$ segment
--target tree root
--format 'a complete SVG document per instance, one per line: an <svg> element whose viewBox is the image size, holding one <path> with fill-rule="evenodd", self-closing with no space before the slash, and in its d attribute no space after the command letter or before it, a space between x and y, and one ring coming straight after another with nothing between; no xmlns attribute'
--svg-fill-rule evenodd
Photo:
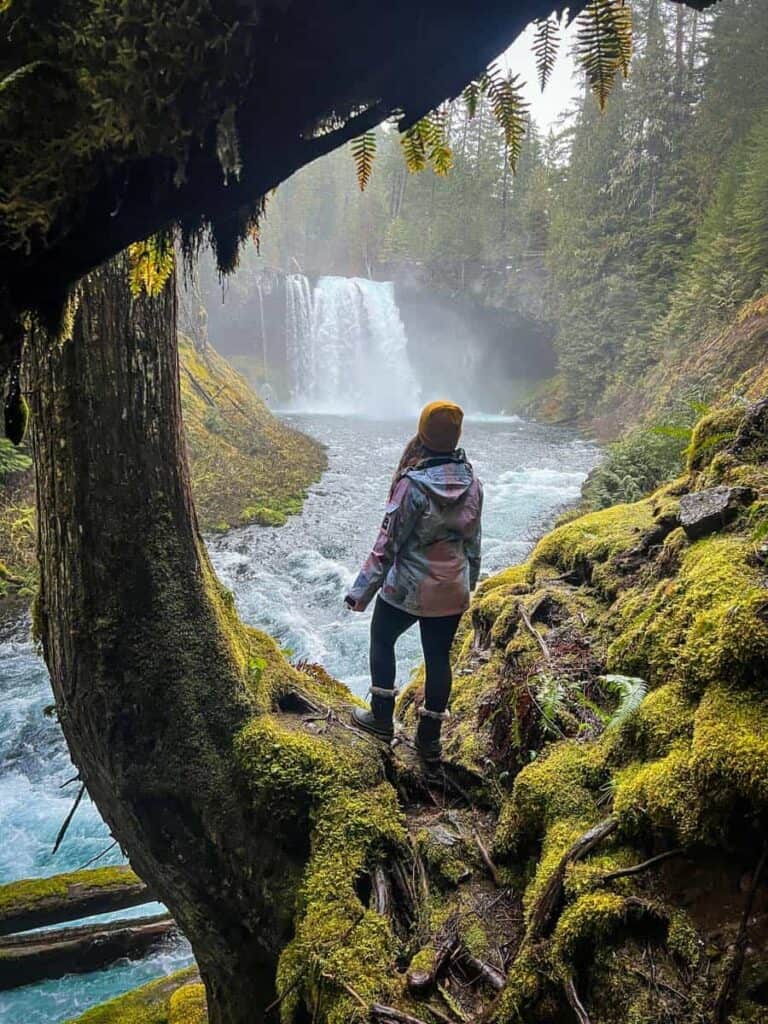
<svg viewBox="0 0 768 1024"><path fill-rule="evenodd" d="M477 973L479 977L486 981L493 990L498 993L505 987L507 978L505 974L492 965L472 955L465 949L463 949L461 955L462 960Z"/></svg>
<svg viewBox="0 0 768 1024"><path fill-rule="evenodd" d="M417 970L409 971L406 978L409 991L414 995L421 996L433 988L438 979L457 951L458 943L455 933L451 928L436 945L434 960L431 970Z"/></svg>
<svg viewBox="0 0 768 1024"><path fill-rule="evenodd" d="M621 878L633 876L641 873L655 865L673 857L681 855L685 851L681 848L674 849L661 853L638 864L627 868L616 870L605 875L599 880L601 884L605 884Z"/></svg>
<svg viewBox="0 0 768 1024"><path fill-rule="evenodd" d="M370 1009L370 1020L376 1024L427 1024L421 1018L417 1018L411 1015L392 1007L374 1002Z"/></svg>
<svg viewBox="0 0 768 1024"><path fill-rule="evenodd" d="M563 986L567 1000L574 1012L580 1024L592 1024L586 1010L580 1000L576 990L573 978L569 976L564 982Z"/></svg>
<svg viewBox="0 0 768 1024"><path fill-rule="evenodd" d="M734 953L719 990L715 1003L713 1018L714 1024L727 1024L735 997L743 968L748 941L748 929L754 903L768 860L768 843L766 843L756 866L743 908L738 934L736 939Z"/></svg>
<svg viewBox="0 0 768 1024"><path fill-rule="evenodd" d="M618 820L612 816L607 818L582 835L564 854L534 909L525 939L526 944L533 943L548 936L553 928L562 902L564 878L568 866L586 856L591 850L615 831L618 826Z"/></svg>

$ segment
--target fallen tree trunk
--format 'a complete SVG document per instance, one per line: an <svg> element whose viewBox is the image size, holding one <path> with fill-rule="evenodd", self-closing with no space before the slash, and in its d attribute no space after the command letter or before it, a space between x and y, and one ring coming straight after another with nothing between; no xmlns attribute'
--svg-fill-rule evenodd
<svg viewBox="0 0 768 1024"><path fill-rule="evenodd" d="M48 931L22 936L13 936L0 940L0 990L12 989L43 980L58 978L70 973L85 973L102 968L124 957L139 957L145 955L176 930L176 925L170 915L164 914L129 922L121 921Z"/></svg>
<svg viewBox="0 0 768 1024"><path fill-rule="evenodd" d="M46 878L20 880L0 887L0 936L7 935L100 914L111 913L150 902L154 898L146 884L126 865L68 873Z"/></svg>

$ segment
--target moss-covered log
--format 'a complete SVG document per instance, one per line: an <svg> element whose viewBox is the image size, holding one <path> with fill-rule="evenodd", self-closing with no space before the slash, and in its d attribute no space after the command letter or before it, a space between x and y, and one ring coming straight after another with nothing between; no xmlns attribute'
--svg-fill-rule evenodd
<svg viewBox="0 0 768 1024"><path fill-rule="evenodd" d="M148 903L153 898L146 884L129 867L115 866L69 873L43 878L24 879L0 886L0 936L105 913L109 913Z"/></svg>
<svg viewBox="0 0 768 1024"><path fill-rule="evenodd" d="M139 958L160 944L174 932L175 926L170 915L164 914L130 921L121 921L50 930L0 939L0 990L6 990L74 973L83 973L100 969L122 958Z"/></svg>

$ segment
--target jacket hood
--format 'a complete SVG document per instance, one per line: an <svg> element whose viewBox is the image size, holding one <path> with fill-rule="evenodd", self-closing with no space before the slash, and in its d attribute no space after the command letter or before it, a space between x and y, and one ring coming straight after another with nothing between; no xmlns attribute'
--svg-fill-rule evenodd
<svg viewBox="0 0 768 1024"><path fill-rule="evenodd" d="M429 460L407 471L407 477L444 504L456 502L462 498L473 483L474 475L472 467L464 458L455 458Z"/></svg>

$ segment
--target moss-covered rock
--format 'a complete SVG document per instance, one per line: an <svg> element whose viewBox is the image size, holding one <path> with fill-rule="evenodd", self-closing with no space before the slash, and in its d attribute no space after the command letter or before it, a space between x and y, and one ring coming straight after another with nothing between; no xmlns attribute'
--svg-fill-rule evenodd
<svg viewBox="0 0 768 1024"><path fill-rule="evenodd" d="M190 968L157 980L97 1007L72 1020L68 1024L204 1024L206 1017L200 1015L201 986L197 980L197 968ZM183 1011L189 1011L188 1016L181 1015Z"/></svg>
<svg viewBox="0 0 768 1024"><path fill-rule="evenodd" d="M190 458L192 488L202 525L207 528L221 529L250 522L268 526L283 526L287 516L299 511L307 489L319 476L326 464L324 452L319 444L277 420L251 389L245 378L238 373L210 346L200 352L188 339L180 338L181 383L183 416Z"/></svg>

